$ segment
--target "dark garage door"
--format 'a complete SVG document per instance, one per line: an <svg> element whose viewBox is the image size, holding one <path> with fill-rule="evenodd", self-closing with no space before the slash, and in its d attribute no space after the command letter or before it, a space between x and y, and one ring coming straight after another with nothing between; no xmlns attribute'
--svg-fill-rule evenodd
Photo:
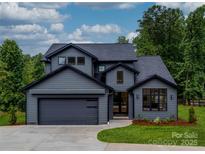
<svg viewBox="0 0 205 154"><path fill-rule="evenodd" d="M66 125L71 124L75 125L86 124L97 124L98 120L98 103L97 99L40 99L39 102L39 124L50 125Z"/></svg>

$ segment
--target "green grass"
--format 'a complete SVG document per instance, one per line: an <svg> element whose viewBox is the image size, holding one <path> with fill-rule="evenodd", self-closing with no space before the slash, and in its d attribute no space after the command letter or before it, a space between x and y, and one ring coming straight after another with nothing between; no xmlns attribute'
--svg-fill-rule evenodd
<svg viewBox="0 0 205 154"><path fill-rule="evenodd" d="M205 146L205 107L195 107L194 106L197 117L198 121L197 120L197 125L193 126L147 126L131 125L124 127L104 130L98 133L97 138L101 141L113 143L128 143L149 144L155 144L176 145L192 145ZM189 107L180 105L179 108L179 118L186 120L188 120L188 111ZM182 135L180 138L180 135L173 137L173 133L177 133Z"/></svg>
<svg viewBox="0 0 205 154"><path fill-rule="evenodd" d="M0 112L0 126L3 126L10 125L8 121L9 121L9 117L8 113ZM25 124L25 113L21 112L17 112L17 120L16 124L18 125L19 124Z"/></svg>

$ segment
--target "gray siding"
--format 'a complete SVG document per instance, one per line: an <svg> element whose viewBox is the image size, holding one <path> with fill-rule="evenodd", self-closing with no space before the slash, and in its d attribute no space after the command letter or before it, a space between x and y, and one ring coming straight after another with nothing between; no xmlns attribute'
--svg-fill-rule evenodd
<svg viewBox="0 0 205 154"><path fill-rule="evenodd" d="M171 87L156 79L153 80L148 82L137 88L133 91L134 95L135 107L134 105L135 112L134 114L136 119L139 118L155 119L156 117L165 118L169 118L174 116L176 119L177 115L177 90L172 87ZM145 88L167 88L167 111L143 111L142 106L142 100L143 102L142 93L142 89ZM170 97L172 94L173 98L171 101ZM137 99L136 95L137 96L138 94L138 99Z"/></svg>
<svg viewBox="0 0 205 154"><path fill-rule="evenodd" d="M107 122L108 107L106 106L108 105L107 100L107 94L103 95L34 95L27 93L27 123L30 124L38 124L38 99L41 98L98 98L98 123L101 124L106 124Z"/></svg>
<svg viewBox="0 0 205 154"><path fill-rule="evenodd" d="M49 78L48 79L33 87L30 89L103 89L105 88L101 86L89 79L88 79L81 75L69 69L66 69L61 72L54 75L53 77Z"/></svg>
<svg viewBox="0 0 205 154"><path fill-rule="evenodd" d="M108 122L107 121L108 100L107 96L108 90L105 91L105 88L77 73L71 70L67 69L66 69L52 77L34 86L27 91L27 122L30 124L37 124L38 115L38 111L37 106L38 98L98 98L99 102L99 119L98 119L100 124ZM62 95L64 94L57 95L59 90L61 91L68 92L71 90L80 91L82 95L70 95L72 94ZM101 92L101 94L95 94L94 91ZM90 94L90 91L93 91L93 94ZM52 90L56 89L56 93ZM47 93L51 92L50 95ZM88 94L90 95L85 95Z"/></svg>
<svg viewBox="0 0 205 154"><path fill-rule="evenodd" d="M65 56L66 58L66 63L67 61L67 57L71 56L72 57L85 57L85 65L71 65L82 71L90 75L92 75L92 58L78 50L74 48L70 48L57 54L51 58L51 67L52 71L53 71L62 66L58 64L58 57L61 56Z"/></svg>
<svg viewBox="0 0 205 154"><path fill-rule="evenodd" d="M115 90L119 92L123 92L128 91L126 90L134 84L134 73L128 70L123 67L118 67L114 69L109 72L107 72L106 77L106 84L110 86L115 89ZM117 71L123 71L124 73L123 72L124 76L124 80L122 84L117 84Z"/></svg>
<svg viewBox="0 0 205 154"><path fill-rule="evenodd" d="M45 63L44 73L45 72L47 74L51 72L51 64L49 63Z"/></svg>
<svg viewBox="0 0 205 154"><path fill-rule="evenodd" d="M128 115L129 119L133 119L133 95L129 93L128 100Z"/></svg>

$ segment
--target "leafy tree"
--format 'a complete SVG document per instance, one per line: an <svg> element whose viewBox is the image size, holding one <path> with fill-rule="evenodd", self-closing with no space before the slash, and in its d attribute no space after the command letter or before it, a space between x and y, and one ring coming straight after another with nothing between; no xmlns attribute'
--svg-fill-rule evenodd
<svg viewBox="0 0 205 154"><path fill-rule="evenodd" d="M125 36L119 36L117 40L118 43L128 43L129 42L128 38L127 40Z"/></svg>
<svg viewBox="0 0 205 154"><path fill-rule="evenodd" d="M183 87L183 94L186 99L186 101L189 105L191 99L199 99L203 97L204 97L205 89L204 90L205 80L205 59L204 61L205 55L205 20L204 16L205 12L205 5L203 6L198 8L193 12L190 13L186 21L186 33L184 41L184 49L185 49L183 57L183 64L181 68L180 67L179 75L182 81L181 84L182 89Z"/></svg>
<svg viewBox="0 0 205 154"><path fill-rule="evenodd" d="M24 55L24 60L25 66L24 64L23 75L24 73L23 78L23 84L25 85L33 81L34 79L33 75L34 69L34 64L30 55Z"/></svg>
<svg viewBox="0 0 205 154"><path fill-rule="evenodd" d="M138 55L160 55L168 68L173 75L174 77L176 74L176 67L177 69L179 64L182 60L183 51L182 44L182 43L184 36L184 28L185 30L184 17L182 11L178 9L173 9L164 7L164 6L155 5L151 7L144 13L142 20L139 20L139 32L140 34L135 38L133 42L136 47L137 47Z"/></svg>
<svg viewBox="0 0 205 154"><path fill-rule="evenodd" d="M43 62L42 64L41 60L43 59L43 57L42 53L40 53L32 57L32 61L34 66L34 70L33 74L34 80L38 80L40 78L44 75L44 67L45 67Z"/></svg>
<svg viewBox="0 0 205 154"><path fill-rule="evenodd" d="M0 63L0 80L5 79L3 78L7 78L5 77L9 74L8 73L5 69L5 65L1 60Z"/></svg>
<svg viewBox="0 0 205 154"><path fill-rule="evenodd" d="M0 89L1 105L3 110L8 111L11 106L15 107L18 106L22 106L22 103L24 103L24 97L22 93L21 94L21 89L23 84L22 80L23 82L22 76L24 64L23 59L23 55L21 50L18 46L15 41L6 39L8 40L6 40L4 41L0 49L0 59L6 66L5 65L5 70L7 70L9 74L8 76L0 81Z"/></svg>

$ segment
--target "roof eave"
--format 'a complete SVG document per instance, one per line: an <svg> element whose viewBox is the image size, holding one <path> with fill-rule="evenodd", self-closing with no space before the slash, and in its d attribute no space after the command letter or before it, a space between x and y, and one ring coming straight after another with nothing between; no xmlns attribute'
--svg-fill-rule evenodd
<svg viewBox="0 0 205 154"><path fill-rule="evenodd" d="M90 52L83 49L78 46L71 43L70 43L64 46L59 49L58 49L55 51L45 56L46 58L50 58L50 57L55 55L67 48L72 47L73 47L81 51L87 55L95 59L99 59L94 55L93 55L90 53L88 53Z"/></svg>
<svg viewBox="0 0 205 154"><path fill-rule="evenodd" d="M171 82L165 79L158 75L155 75L151 76L151 77L141 81L141 82L138 83L134 85L127 89L127 91L131 91L140 86L154 79L157 79L174 88L177 88L177 84Z"/></svg>
<svg viewBox="0 0 205 154"><path fill-rule="evenodd" d="M113 88L105 84L94 78L79 70L70 65L67 64L54 71L46 75L40 79L32 82L21 89L21 91L25 91L37 84L42 81L45 80L50 77L67 68L69 68L78 73L94 81L100 85L104 87L109 89L110 90L114 90Z"/></svg>

